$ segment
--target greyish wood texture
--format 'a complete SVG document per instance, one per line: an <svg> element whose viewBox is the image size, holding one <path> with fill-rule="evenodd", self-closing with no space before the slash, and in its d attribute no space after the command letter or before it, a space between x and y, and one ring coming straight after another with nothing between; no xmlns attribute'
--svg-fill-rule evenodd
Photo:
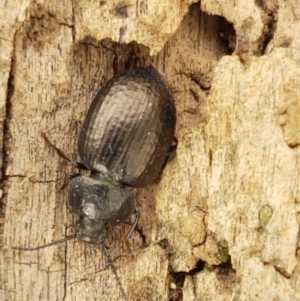
<svg viewBox="0 0 300 301"><path fill-rule="evenodd" d="M104 269L107 263L100 246L88 244L75 240L36 251L12 250L13 246L34 247L54 241L72 233L76 219L66 209L65 172L76 171L62 161L40 136L40 130L71 158L77 158L76 140L94 88L113 75L136 66L153 65L162 73L176 100L177 116L176 136L179 140L177 154L164 170L159 183L135 192L142 213L138 228L129 241L131 255L123 247L121 238L130 226L125 224L110 231L107 243L128 300L190 301L199 300L300 300L299 228L300 195L299 191L300 97L300 6L297 0L237 1L204 0L195 4L190 1L86 1L57 1L7 1L0 4L0 121L2 160L0 255L0 300L18 301L53 300L123 300L111 268Z"/></svg>

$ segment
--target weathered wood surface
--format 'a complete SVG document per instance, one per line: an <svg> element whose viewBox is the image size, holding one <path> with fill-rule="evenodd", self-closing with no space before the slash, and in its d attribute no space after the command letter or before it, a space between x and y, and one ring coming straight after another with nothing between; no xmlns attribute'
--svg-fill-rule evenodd
<svg viewBox="0 0 300 301"><path fill-rule="evenodd" d="M122 300L120 290L110 269L101 270L107 263L100 246L88 245L76 240L36 251L15 251L11 246L34 247L59 239L70 233L76 219L68 213L65 203L65 173L72 170L45 143L39 134L41 130L60 148L72 158L76 158L76 139L93 91L99 84L113 75L135 66L152 64L163 74L176 99L178 121L176 134L179 140L177 155L167 166L160 182L148 188L136 192L142 215L139 228L130 241L133 256L127 255L119 238L128 230L128 224L112 230L106 243L113 257L124 255L116 260L115 264L128 300L300 300L299 230L300 114L300 39L300 7L297 1L222 1L204 1L191 5L193 1L81 1L60 2L6 1L1 4L0 37L0 125L3 135L1 221L0 300ZM224 17L233 24L234 29L219 16Z"/></svg>

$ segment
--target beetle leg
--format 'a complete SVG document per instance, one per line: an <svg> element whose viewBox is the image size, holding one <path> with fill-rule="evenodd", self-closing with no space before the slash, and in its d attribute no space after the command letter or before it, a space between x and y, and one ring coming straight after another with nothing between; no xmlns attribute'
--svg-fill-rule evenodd
<svg viewBox="0 0 300 301"><path fill-rule="evenodd" d="M169 155L175 152L177 148L178 144L178 140L174 135L173 140L173 145L170 146L168 154Z"/></svg>
<svg viewBox="0 0 300 301"><path fill-rule="evenodd" d="M132 253L130 248L129 243L128 241L137 225L138 222L140 217L140 212L138 207L137 204L133 213L135 215L135 219L130 229L126 235L127 236L123 236L122 241L123 243L123 247L127 250L127 253L131 254L131 258L132 257Z"/></svg>
<svg viewBox="0 0 300 301"><path fill-rule="evenodd" d="M107 248L104 244L102 244L102 248L107 259L109 267L110 265L114 274L122 295L124 300L128 300L124 290L121 283L120 279L117 273L116 268L114 264L110 254Z"/></svg>
<svg viewBox="0 0 300 301"><path fill-rule="evenodd" d="M83 175L79 173L68 172L67 174L67 178L69 179L73 179L74 178Z"/></svg>
<svg viewBox="0 0 300 301"><path fill-rule="evenodd" d="M174 152L175 154L178 144L178 140L174 135L173 140L173 145L171 145L167 154L166 157L164 164L162 166L160 174L161 176L161 173L164 168L169 160L171 160L174 156Z"/></svg>
<svg viewBox="0 0 300 301"><path fill-rule="evenodd" d="M77 173L68 172L67 174L67 178L70 180L76 177L81 176L81 174ZM67 185L68 184L66 180L64 183L60 188L60 190L66 189L65 188Z"/></svg>
<svg viewBox="0 0 300 301"><path fill-rule="evenodd" d="M47 144L55 150L59 156L68 162L73 166L79 169L85 170L89 170L88 169L83 163L79 162L76 161L69 158L65 155L63 151L58 148L51 142L50 141L45 134L46 133L40 132L41 136L43 137Z"/></svg>
<svg viewBox="0 0 300 301"><path fill-rule="evenodd" d="M136 227L140 217L140 212L138 206L137 207L136 205L135 210L133 214L135 215L135 219L134 222L131 227L126 236L126 240L128 240L131 236L133 232Z"/></svg>

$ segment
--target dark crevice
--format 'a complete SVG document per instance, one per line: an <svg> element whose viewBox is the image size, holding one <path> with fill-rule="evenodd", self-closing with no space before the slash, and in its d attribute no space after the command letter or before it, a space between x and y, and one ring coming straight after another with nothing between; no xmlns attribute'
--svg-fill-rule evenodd
<svg viewBox="0 0 300 301"><path fill-rule="evenodd" d="M72 12L72 25L73 23L72 30L72 40L74 44L76 40L76 31L75 26L76 22L75 17L74 4L74 0L71 0Z"/></svg>
<svg viewBox="0 0 300 301"><path fill-rule="evenodd" d="M209 163L210 171L212 170L213 154L213 152L211 148L210 148L208 152L209 159Z"/></svg>
<svg viewBox="0 0 300 301"><path fill-rule="evenodd" d="M270 266L274 268L280 275L287 279L290 279L291 278L291 274L289 273L282 267L277 266L269 262L263 262L264 266Z"/></svg>
<svg viewBox="0 0 300 301"><path fill-rule="evenodd" d="M58 22L57 24L63 26L65 26L72 29L74 26L67 23L62 22Z"/></svg>
<svg viewBox="0 0 300 301"><path fill-rule="evenodd" d="M265 25L264 24L263 34L261 38L261 42L260 44L261 50L261 54L264 54L269 43L273 38L276 31L278 18L277 13L278 8L275 4L273 7L269 7L267 3L261 0L255 0L255 4L262 10L262 18Z"/></svg>
<svg viewBox="0 0 300 301"><path fill-rule="evenodd" d="M141 228L136 227L135 230L140 236L142 240L143 245L147 244L146 243L146 236L143 232L143 229Z"/></svg>
<svg viewBox="0 0 300 301"><path fill-rule="evenodd" d="M6 103L5 114L6 116L3 127L3 145L2 150L3 148L2 158L3 162L0 177L2 180L5 176L5 169L8 161L5 155L9 150L9 146L6 144L8 139L9 137L10 139L9 130L9 124L11 119L12 101L11 102L14 92L14 80L15 58L15 50L14 48L11 63L11 67L8 80L7 87L7 94ZM15 44L15 38L13 44L14 46Z"/></svg>
<svg viewBox="0 0 300 301"><path fill-rule="evenodd" d="M183 289L186 277L187 276L194 276L199 273L203 271L204 269L208 269L216 274L218 278L225 279L222 277L229 277L232 272L235 273L234 269L232 267L231 260L229 256L228 261L219 265L212 266L208 265L205 261L200 260L196 263L195 267L188 272L180 271L179 272L169 271L170 283L174 285L170 290L169 297L168 301L179 301L183 300Z"/></svg>
<svg viewBox="0 0 300 301"><path fill-rule="evenodd" d="M205 91L210 89L210 81L206 74L203 72L199 72L192 71L188 72L180 72L175 75L184 75L197 85L200 89ZM191 93L196 92L190 90ZM196 97L199 98L199 96ZM196 98L195 100L197 101Z"/></svg>
<svg viewBox="0 0 300 301"><path fill-rule="evenodd" d="M236 33L235 28L234 28L232 23L228 21L223 17L222 16L218 16L219 24L219 32L220 40L227 50L227 54L232 54L234 51L236 47Z"/></svg>
<svg viewBox="0 0 300 301"><path fill-rule="evenodd" d="M5 174L7 163L8 165L8 158L6 154L10 153L9 152L9 144L10 138L9 129L9 125L11 118L12 103L12 99L14 92L14 85L15 63L15 52L16 36L18 32L16 30L13 40L12 44L14 48L12 54L11 63L7 85L7 93L5 103L5 118L2 125L2 149L0 155L0 162L1 166L0 171L0 179L1 181L0 188L3 192L3 193L0 199L0 220L4 221L5 215L5 205L6 193L5 188L3 184L7 177ZM0 246L4 245L3 244L3 225L4 224L0 223Z"/></svg>
<svg viewBox="0 0 300 301"><path fill-rule="evenodd" d="M81 279L77 281L74 281L67 284L72 285L74 285L72 284L84 282L89 280L89 278L84 278L82 279Z"/></svg>
<svg viewBox="0 0 300 301"><path fill-rule="evenodd" d="M188 272L181 271L177 272L171 271L169 272L170 282L175 286L174 288L170 290L169 297L168 301L181 301L183 297L183 290L185 279L187 275L193 276L203 270L205 266L205 262L199 260L194 268Z"/></svg>
<svg viewBox="0 0 300 301"><path fill-rule="evenodd" d="M262 40L262 54L264 54L268 45L273 38L277 27L277 13L272 12L270 13L269 13L267 18L268 20L267 24L265 26L264 34Z"/></svg>
<svg viewBox="0 0 300 301"><path fill-rule="evenodd" d="M171 246L166 238L164 239L162 239L158 241L157 240L157 244L163 249L164 249L168 257L172 256L173 252L174 254L174 249L172 245Z"/></svg>
<svg viewBox="0 0 300 301"><path fill-rule="evenodd" d="M205 262L200 260L196 263L196 266L187 273L188 275L193 276L198 273L202 271L203 270L205 266Z"/></svg>
<svg viewBox="0 0 300 301"><path fill-rule="evenodd" d="M193 82L195 82L201 89L205 91L210 89L210 82L208 85L207 83L209 80L206 75L205 73L201 74L198 74L194 72L191 72L189 75L189 76Z"/></svg>
<svg viewBox="0 0 300 301"><path fill-rule="evenodd" d="M218 274L226 275L230 272L232 271L235 272L235 271L232 266L231 259L230 255L229 257L228 255L228 259L227 261L222 263L219 265L213 266L213 267L217 272L218 270Z"/></svg>
<svg viewBox="0 0 300 301"><path fill-rule="evenodd" d="M39 183L43 184L52 183L57 183L62 180L59 179L55 180L31 180L29 177L28 180L30 183Z"/></svg>
<svg viewBox="0 0 300 301"><path fill-rule="evenodd" d="M17 175L9 175L5 177L8 178L19 178L23 179L27 177L24 175L19 175L15 174Z"/></svg>
<svg viewBox="0 0 300 301"><path fill-rule="evenodd" d="M194 100L198 103L200 102L200 99L198 94L194 89L190 88L189 90Z"/></svg>
<svg viewBox="0 0 300 301"><path fill-rule="evenodd" d="M290 273L289 273L281 267L279 267L275 265L274 268L280 275L287 279L290 279L291 277Z"/></svg>

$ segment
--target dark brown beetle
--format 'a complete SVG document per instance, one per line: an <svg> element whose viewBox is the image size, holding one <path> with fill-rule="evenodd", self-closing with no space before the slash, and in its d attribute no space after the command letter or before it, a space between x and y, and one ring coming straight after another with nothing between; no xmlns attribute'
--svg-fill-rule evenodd
<svg viewBox="0 0 300 301"><path fill-rule="evenodd" d="M143 187L152 183L158 178L163 166L167 159L170 150L175 150L176 146L172 146L176 121L176 111L173 97L156 69L152 67L139 67L115 76L100 86L94 93L92 102L86 115L78 141L78 152L82 163L70 160L43 135L46 141L65 159L77 168L91 170L90 176L71 174L72 179L68 187L68 196L67 203L72 213L80 217L75 228L75 234L64 239L36 248L28 248L34 250L75 238L92 243L102 243L106 255L111 263L111 259L108 252L103 243L106 236L108 224L114 226L128 220L131 215L135 214L135 220L126 238L129 238L137 224L139 217L139 212L134 195L130 187ZM26 248L16 248L14 249L29 250Z"/></svg>
<svg viewBox="0 0 300 301"><path fill-rule="evenodd" d="M173 97L167 88L160 74L152 67L143 67L131 70L121 75L115 76L97 89L84 121L78 141L78 151L81 161L87 169L91 170L91 177L81 176L75 177L70 183L68 189L68 204L72 213L78 215L80 219L76 226L77 238L87 242L102 243L106 235L107 224L114 225L124 222L135 212L136 220L127 236L129 237L137 223L139 215L134 195L129 187L143 187L154 182L158 177L163 165L166 160L173 141L176 119L176 111Z"/></svg>

